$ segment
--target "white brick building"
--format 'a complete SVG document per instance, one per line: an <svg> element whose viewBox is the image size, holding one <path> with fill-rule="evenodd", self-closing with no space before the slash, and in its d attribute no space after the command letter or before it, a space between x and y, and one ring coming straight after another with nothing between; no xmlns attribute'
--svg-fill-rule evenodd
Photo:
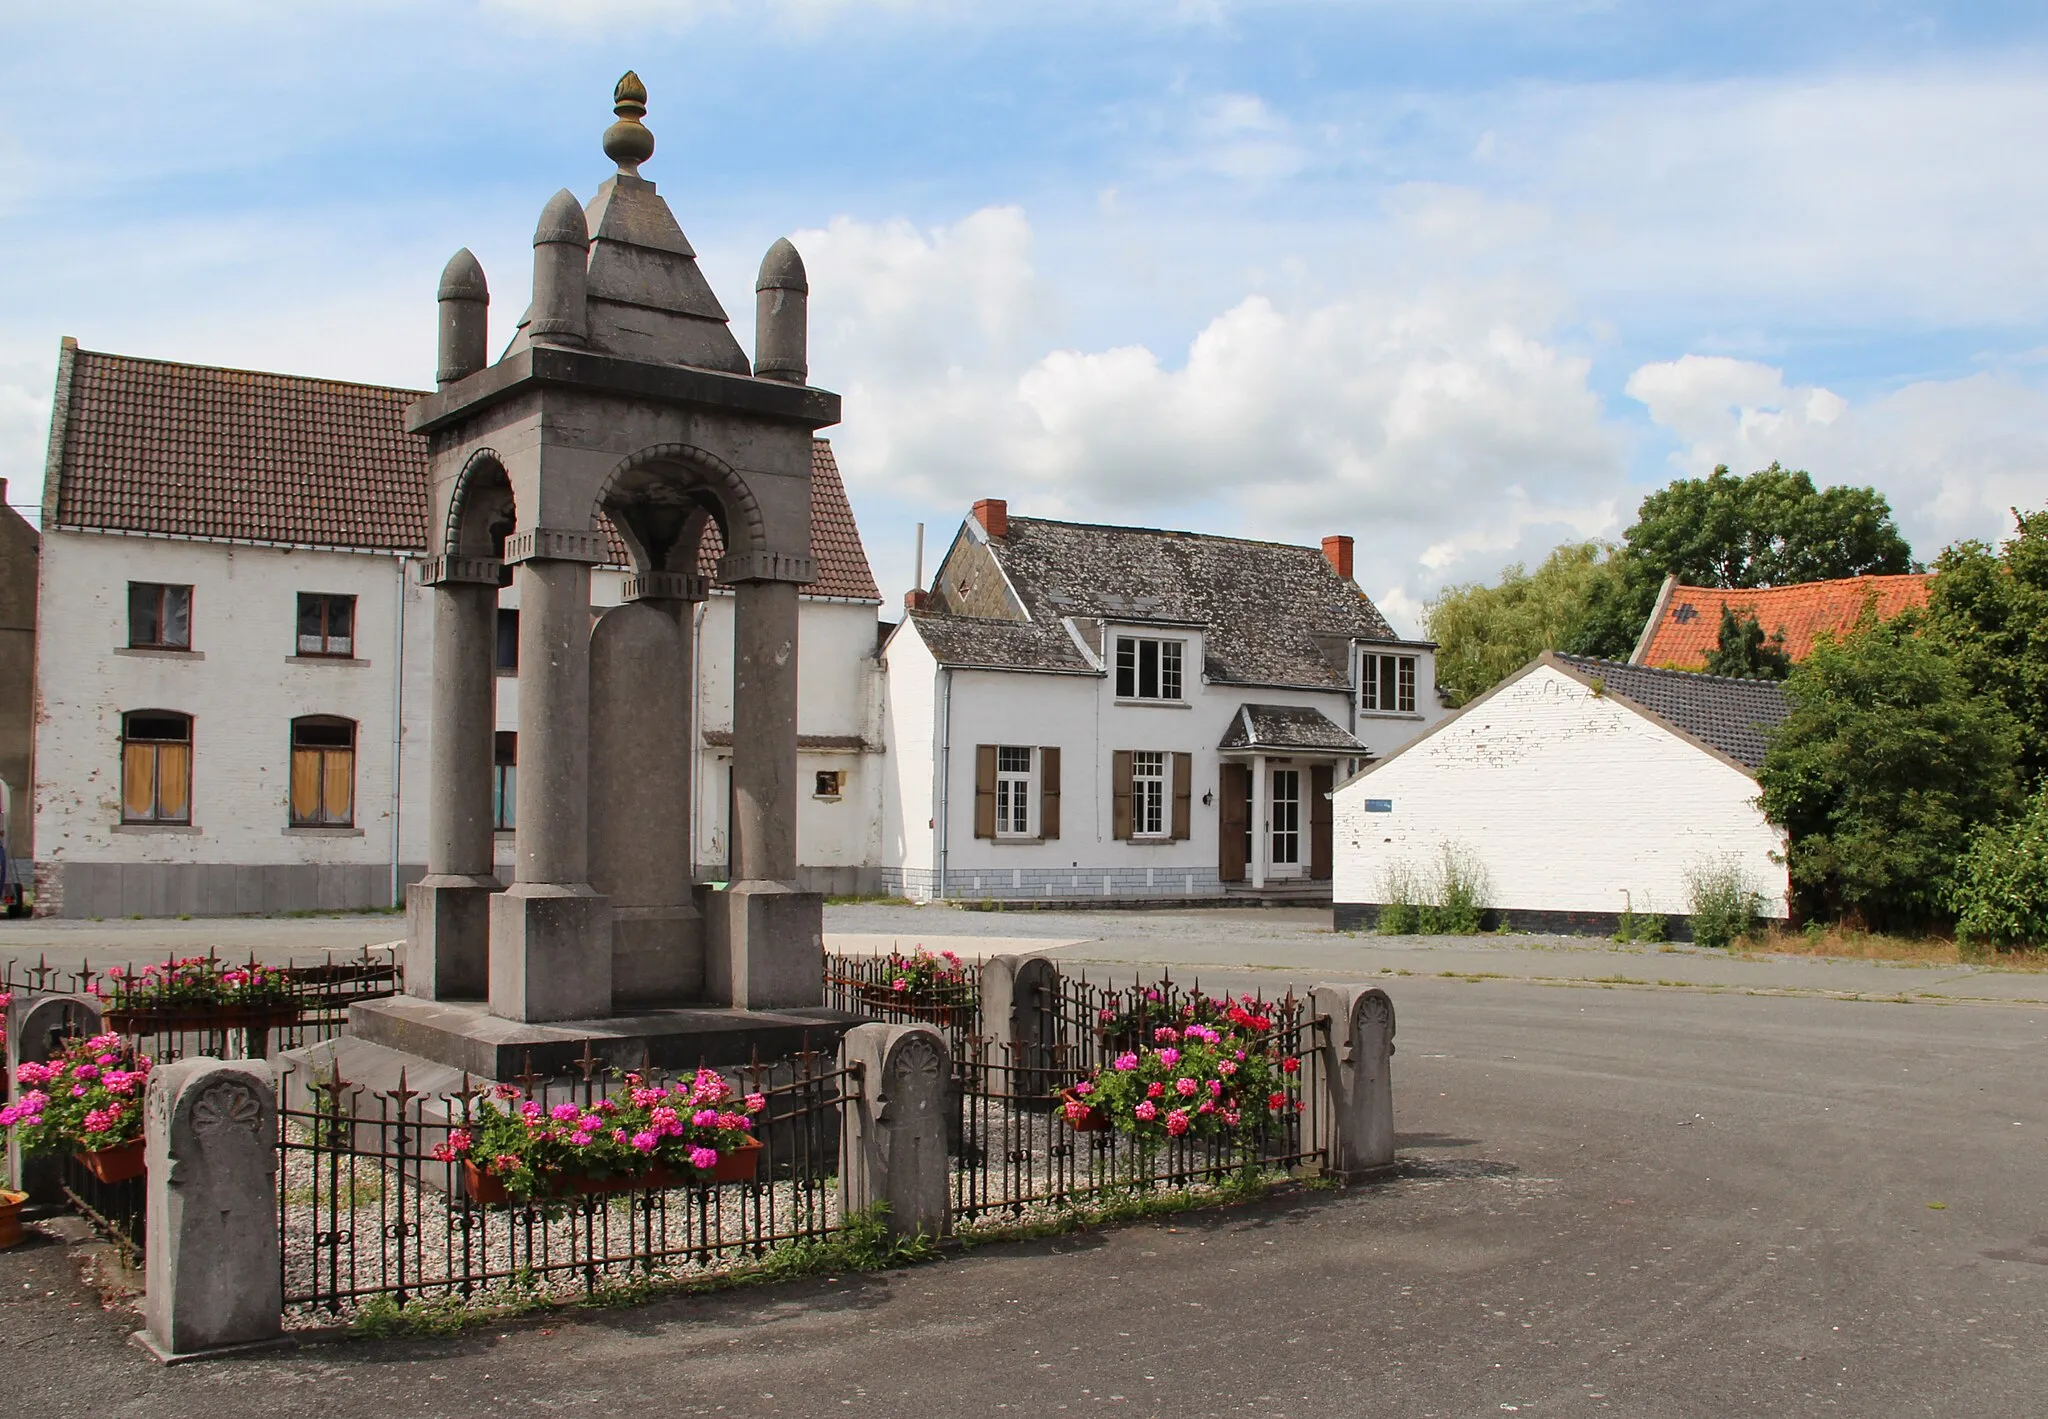
<svg viewBox="0 0 2048 1419"><path fill-rule="evenodd" d="M414 571L426 543L425 446L400 427L412 391L150 361L79 350L67 340L61 360L43 508L34 801L37 911L72 916L205 914L392 905L423 868L433 618ZM879 820L877 594L828 444L818 442L814 464L813 513L819 576L800 601L800 854L807 886L844 893L873 885ZM697 610L702 738L693 804L703 877L722 876L728 808L732 596L717 589ZM516 774L516 664L502 666L498 710L505 775ZM593 576L594 607L619 601L624 558ZM517 579L499 595L506 630L519 609Z"/></svg>
<svg viewBox="0 0 2048 1419"><path fill-rule="evenodd" d="M1763 758L1766 728L1782 721L1787 707L1778 684L1669 671L1548 652L1399 752L1370 766L1337 788L1335 802L1335 920L1340 930L1369 926L1388 899L1391 876L1426 882L1448 845L1480 863L1491 885L1486 903L1520 929L1612 932L1623 910L1665 916L1683 933L1689 908L1689 874L1707 865L1732 864L1751 880L1770 918L1788 915L1785 839L1760 811L1755 773Z"/></svg>

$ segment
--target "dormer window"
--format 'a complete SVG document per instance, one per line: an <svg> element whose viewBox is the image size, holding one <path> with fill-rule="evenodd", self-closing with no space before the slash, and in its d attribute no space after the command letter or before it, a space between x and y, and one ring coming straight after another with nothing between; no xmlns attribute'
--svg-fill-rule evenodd
<svg viewBox="0 0 2048 1419"><path fill-rule="evenodd" d="M1417 656L1365 652L1361 658L1360 707L1362 711L1386 713L1415 713L1416 706Z"/></svg>
<svg viewBox="0 0 2048 1419"><path fill-rule="evenodd" d="M1116 698L1121 699L1179 701L1183 698L1183 673L1184 641L1119 635L1116 644Z"/></svg>

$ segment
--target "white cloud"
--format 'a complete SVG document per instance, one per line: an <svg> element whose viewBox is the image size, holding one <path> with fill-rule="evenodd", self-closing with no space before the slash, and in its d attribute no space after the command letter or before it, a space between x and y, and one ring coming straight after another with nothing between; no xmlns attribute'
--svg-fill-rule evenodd
<svg viewBox="0 0 2048 1419"><path fill-rule="evenodd" d="M847 423L834 437L854 491L906 500L955 516L976 496L1008 496L1020 512L1200 526L1303 541L1345 530L1361 539L1363 579L1398 607L1414 607L1448 577L1491 574L1506 557L1611 526L1621 481L1622 443L1587 384L1589 362L1501 312L1529 303L1489 293L1352 291L1318 302L1285 303L1251 294L1207 321L1183 352L1133 345L1044 351L1045 299L1030 261L1031 231L1022 213L1005 207L932 231L843 220L797 237L813 276L813 376L844 391Z"/></svg>
<svg viewBox="0 0 2048 1419"><path fill-rule="evenodd" d="M1682 444L1671 460L1676 471L1699 477L1720 463L1743 473L1775 461L1811 472L1818 484L1871 484L1887 495L1901 526L1924 559L1958 536L1994 539L2010 528L2009 507L2033 510L2048 504L2048 391L2007 374L1985 372L1958 379L1917 381L1857 404L1824 387L1789 384L1781 368L1716 356L1687 355L1678 360L1644 365L1631 376L1626 391Z"/></svg>

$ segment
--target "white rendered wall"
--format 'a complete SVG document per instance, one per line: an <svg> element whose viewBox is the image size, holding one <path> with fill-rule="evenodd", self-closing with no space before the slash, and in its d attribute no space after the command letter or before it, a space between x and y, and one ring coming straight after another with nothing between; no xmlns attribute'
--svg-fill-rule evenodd
<svg viewBox="0 0 2048 1419"><path fill-rule="evenodd" d="M934 869L933 758L937 741L935 711L939 680L938 665L911 621L895 630L881 656L880 725L882 746L879 863L885 867L922 874Z"/></svg>
<svg viewBox="0 0 2048 1419"><path fill-rule="evenodd" d="M1771 855L1783 853L1783 836L1762 818L1756 781L1743 772L1548 665L1540 666L1430 737L1339 788L1335 796L1334 898L1337 903L1383 903L1387 870L1395 865L1426 872L1447 841L1472 851L1492 878L1489 904L1505 911L1642 912L1683 915L1688 909L1687 873L1704 863L1731 858L1750 875L1772 917L1786 915L1786 871ZM1367 800L1391 802L1389 812L1366 812Z"/></svg>
<svg viewBox="0 0 2048 1419"><path fill-rule="evenodd" d="M407 584L400 602L401 558L54 531L45 534L38 643L37 830L39 860L124 863L371 864L392 861L396 613L403 603L409 677L423 693L431 672L431 616L418 587ZM121 826L121 715L137 709L174 709L194 719L191 828ZM355 826L350 830L288 828L290 720L312 714L340 715L357 722ZM191 655L128 651L127 589L130 580L193 586ZM355 656L351 662L295 661L297 596L300 591L352 594L356 599ZM424 693L407 696L404 768L406 796L425 804ZM426 823L412 815L399 820L398 856L404 864L423 860Z"/></svg>

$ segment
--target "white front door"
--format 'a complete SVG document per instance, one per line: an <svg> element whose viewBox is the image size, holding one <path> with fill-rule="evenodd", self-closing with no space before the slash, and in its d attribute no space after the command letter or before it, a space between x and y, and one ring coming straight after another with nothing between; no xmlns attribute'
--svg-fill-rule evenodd
<svg viewBox="0 0 2048 1419"><path fill-rule="evenodd" d="M1268 844L1269 848L1269 876L1277 879L1300 878L1303 874L1302 793L1302 775L1299 769L1277 767L1271 770Z"/></svg>

